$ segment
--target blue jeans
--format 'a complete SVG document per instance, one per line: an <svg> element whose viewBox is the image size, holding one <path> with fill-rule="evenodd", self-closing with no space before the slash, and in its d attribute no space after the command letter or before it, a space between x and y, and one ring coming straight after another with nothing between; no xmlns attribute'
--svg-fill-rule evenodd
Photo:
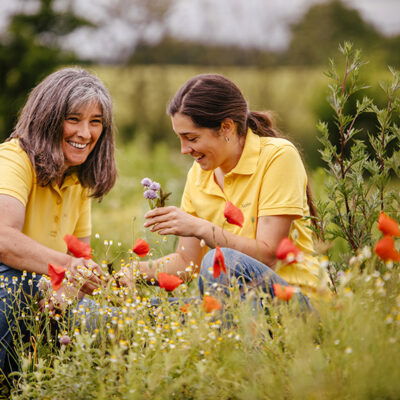
<svg viewBox="0 0 400 400"><path fill-rule="evenodd" d="M247 291L251 290L258 289L274 298L275 296L273 288L273 284L277 283L283 286L289 286L289 284L269 267L257 260L245 254L233 249L227 248L220 248L223 253L227 269L227 273L222 272L218 278L213 278L213 266L215 249L209 251L203 258L199 278L199 287L201 295L206 291L212 293L217 294L217 289L221 288L226 295L229 295L229 288L232 284L232 278L235 279L240 290L242 299L244 299ZM294 296L304 308L311 309L309 299L301 293L296 293Z"/></svg>
<svg viewBox="0 0 400 400"><path fill-rule="evenodd" d="M29 306L31 297L38 293L37 284L42 275L37 275L34 278L31 273L25 273L0 263L0 372L6 373L12 371L17 364L13 350L13 329L18 328L23 336L28 340L29 333L22 318L22 311L29 319L30 308Z"/></svg>

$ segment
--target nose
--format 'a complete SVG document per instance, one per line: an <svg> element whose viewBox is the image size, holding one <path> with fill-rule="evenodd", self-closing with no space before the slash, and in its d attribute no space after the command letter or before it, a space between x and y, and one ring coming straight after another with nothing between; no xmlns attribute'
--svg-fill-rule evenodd
<svg viewBox="0 0 400 400"><path fill-rule="evenodd" d="M86 121L81 121L81 123L79 125L77 135L82 138L85 139L89 139L91 136L89 123L85 122Z"/></svg>
<svg viewBox="0 0 400 400"><path fill-rule="evenodd" d="M193 151L191 147L187 144L183 142L181 142L181 154L189 154Z"/></svg>

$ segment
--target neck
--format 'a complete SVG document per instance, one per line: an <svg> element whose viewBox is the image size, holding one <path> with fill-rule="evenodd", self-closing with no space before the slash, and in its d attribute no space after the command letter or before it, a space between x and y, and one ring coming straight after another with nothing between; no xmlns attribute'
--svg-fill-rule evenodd
<svg viewBox="0 0 400 400"><path fill-rule="evenodd" d="M241 157L243 150L245 142L245 136L235 136L234 142L231 144L232 148L232 149L225 163L219 167L219 169L222 173L224 175L230 172L238 163Z"/></svg>

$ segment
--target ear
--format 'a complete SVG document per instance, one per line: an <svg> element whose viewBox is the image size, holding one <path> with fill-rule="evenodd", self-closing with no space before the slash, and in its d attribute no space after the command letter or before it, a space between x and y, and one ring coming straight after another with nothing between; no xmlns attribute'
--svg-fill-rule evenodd
<svg viewBox="0 0 400 400"><path fill-rule="evenodd" d="M222 134L229 134L234 133L236 129L236 125L234 121L230 118L226 118L221 122L221 126L220 130Z"/></svg>

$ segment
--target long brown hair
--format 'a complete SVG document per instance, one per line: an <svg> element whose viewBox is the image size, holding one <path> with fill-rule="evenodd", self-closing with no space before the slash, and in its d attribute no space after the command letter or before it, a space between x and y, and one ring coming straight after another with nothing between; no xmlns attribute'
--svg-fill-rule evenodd
<svg viewBox="0 0 400 400"><path fill-rule="evenodd" d="M66 115L76 111L86 105L96 103L101 107L103 116L103 130L94 148L84 163L76 167L72 167L69 172L76 171L82 186L90 188L91 196L97 198L104 196L114 185L116 178L116 170L114 154L114 131L111 98L108 91L99 79L82 68L64 68L49 75L32 90L22 111L10 138L18 138L21 146L27 153L35 169L39 186L45 186L60 178L63 172L64 156L62 149L63 125Z"/></svg>
<svg viewBox="0 0 400 400"><path fill-rule="evenodd" d="M190 117L195 124L200 127L218 130L221 126L224 119L228 118L233 120L237 126L238 135L245 136L249 127L256 135L264 137L283 137L275 126L271 112L249 111L247 103L240 90L233 82L221 75L217 74L200 74L187 81L178 91L167 106L167 114L173 117L176 113L180 113ZM312 200L311 190L307 184L307 199L311 216L316 217L316 210ZM315 223L315 217L311 220Z"/></svg>

